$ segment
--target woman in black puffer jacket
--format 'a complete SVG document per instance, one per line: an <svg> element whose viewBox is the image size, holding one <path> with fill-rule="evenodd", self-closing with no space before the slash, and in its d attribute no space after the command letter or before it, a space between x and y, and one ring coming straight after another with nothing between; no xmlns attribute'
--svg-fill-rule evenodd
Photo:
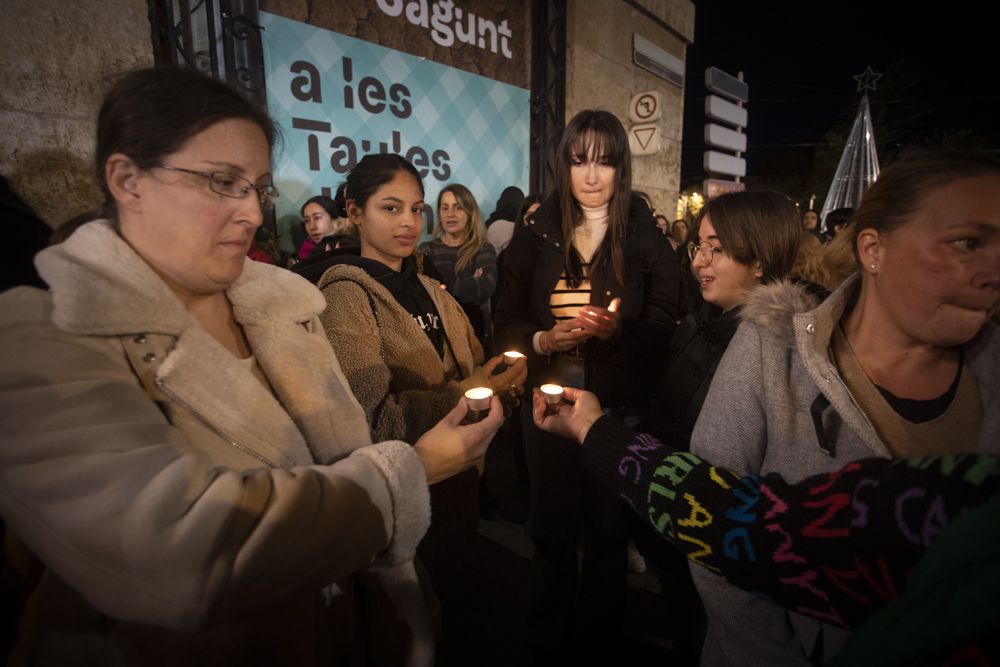
<svg viewBox="0 0 1000 667"><path fill-rule="evenodd" d="M494 315L496 337L501 349L516 349L528 355L531 387L546 382L585 387L600 396L602 403L620 415L636 414L653 393L678 316L679 268L646 203L632 194L629 143L620 122L609 112L585 110L568 124L557 153L556 189L522 228L518 228L506 252L503 296ZM570 646L587 660L612 659L624 616L626 581L627 514L623 502L579 469L579 447L571 441L542 432L532 423L529 404L521 419L531 486L528 529L534 543L531 643L537 662L564 663ZM585 540L581 589L577 603L577 541L582 529Z"/></svg>

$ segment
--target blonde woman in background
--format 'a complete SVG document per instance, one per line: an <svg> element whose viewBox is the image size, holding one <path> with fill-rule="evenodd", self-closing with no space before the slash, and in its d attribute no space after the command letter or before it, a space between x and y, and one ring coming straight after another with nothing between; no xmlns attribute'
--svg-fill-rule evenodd
<svg viewBox="0 0 1000 667"><path fill-rule="evenodd" d="M438 218L433 240L420 245L419 250L429 258L439 273L447 289L463 308L487 354L493 353L491 299L496 289L498 278L496 256L493 246L487 242L486 229L478 204L469 189L460 184L449 184L442 189L437 201Z"/></svg>

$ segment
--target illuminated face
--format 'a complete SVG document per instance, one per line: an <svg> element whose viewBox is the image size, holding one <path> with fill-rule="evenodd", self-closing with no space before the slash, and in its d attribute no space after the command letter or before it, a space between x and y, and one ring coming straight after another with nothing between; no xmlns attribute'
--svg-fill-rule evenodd
<svg viewBox="0 0 1000 667"><path fill-rule="evenodd" d="M140 207L127 209L120 207L121 235L183 301L220 292L229 287L241 274L248 249L263 218L260 202L255 191L242 199L226 197L211 191L208 180L195 174L154 168L139 173L135 183ZM264 134L259 125L244 119L230 119L214 124L187 140L179 150L162 158L161 164L202 172L226 172L243 177L259 185L270 184L270 150Z"/></svg>
<svg viewBox="0 0 1000 667"><path fill-rule="evenodd" d="M452 192L448 191L442 194L440 200L440 205L438 213L442 229L448 235L453 238L460 239L464 239L468 232L469 218L469 213L463 209L455 195Z"/></svg>
<svg viewBox="0 0 1000 667"><path fill-rule="evenodd" d="M571 188L574 199L582 206L593 208L598 208L607 205L615 192L616 168L610 164L607 156L597 156L593 154L593 140L586 143L591 147L586 155L571 155Z"/></svg>
<svg viewBox="0 0 1000 667"><path fill-rule="evenodd" d="M865 274L865 285L874 295L884 335L904 342L946 347L963 344L972 339L997 307L1000 293L1000 177L986 176L958 180L930 191L909 221L888 234L880 234L876 257L861 253L867 264L876 263L878 274Z"/></svg>
<svg viewBox="0 0 1000 667"><path fill-rule="evenodd" d="M348 200L348 210L351 221L358 226L362 256L382 263L396 271L400 271L403 259L411 255L419 238L423 217L424 199L420 186L412 174L399 170L391 180L379 187L369 198L363 208L356 206L353 200Z"/></svg>
<svg viewBox="0 0 1000 667"><path fill-rule="evenodd" d="M705 216L700 224L699 233L699 244L702 250L695 255L692 261L692 268L697 278L703 299L727 311L745 302L748 291L759 283L762 273L760 266L740 263L732 258L723 245L711 223L709 216ZM711 255L711 260L706 259Z"/></svg>
<svg viewBox="0 0 1000 667"><path fill-rule="evenodd" d="M323 207L316 203L309 203L304 209L305 230L310 240L317 244L323 238L331 234L334 226L334 222L332 218Z"/></svg>
<svg viewBox="0 0 1000 667"><path fill-rule="evenodd" d="M816 212L812 211L808 211L803 215L802 222L803 228L807 230L812 230L816 228L818 223L818 216Z"/></svg>

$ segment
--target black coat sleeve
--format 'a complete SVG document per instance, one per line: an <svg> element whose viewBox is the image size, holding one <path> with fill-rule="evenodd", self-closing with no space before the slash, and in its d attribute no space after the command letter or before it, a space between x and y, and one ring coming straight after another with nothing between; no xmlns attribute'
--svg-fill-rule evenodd
<svg viewBox="0 0 1000 667"><path fill-rule="evenodd" d="M503 293L494 315L494 328L498 349L515 349L529 355L533 349L532 340L534 333L545 328L531 313L531 296L534 271L539 252L538 241L533 233L526 227L518 226L504 255L502 280L503 284Z"/></svg>

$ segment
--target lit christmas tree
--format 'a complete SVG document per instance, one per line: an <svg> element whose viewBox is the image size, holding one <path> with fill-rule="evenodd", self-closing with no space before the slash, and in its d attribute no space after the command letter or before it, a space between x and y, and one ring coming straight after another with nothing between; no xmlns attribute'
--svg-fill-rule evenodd
<svg viewBox="0 0 1000 667"><path fill-rule="evenodd" d="M883 74L873 72L869 65L864 73L852 77L859 82L857 90L863 93L856 116L820 215L821 229L826 232L826 216L832 210L845 207L856 208L865 192L877 179L879 172L879 165L875 142L867 93L868 89L875 90L877 81Z"/></svg>

